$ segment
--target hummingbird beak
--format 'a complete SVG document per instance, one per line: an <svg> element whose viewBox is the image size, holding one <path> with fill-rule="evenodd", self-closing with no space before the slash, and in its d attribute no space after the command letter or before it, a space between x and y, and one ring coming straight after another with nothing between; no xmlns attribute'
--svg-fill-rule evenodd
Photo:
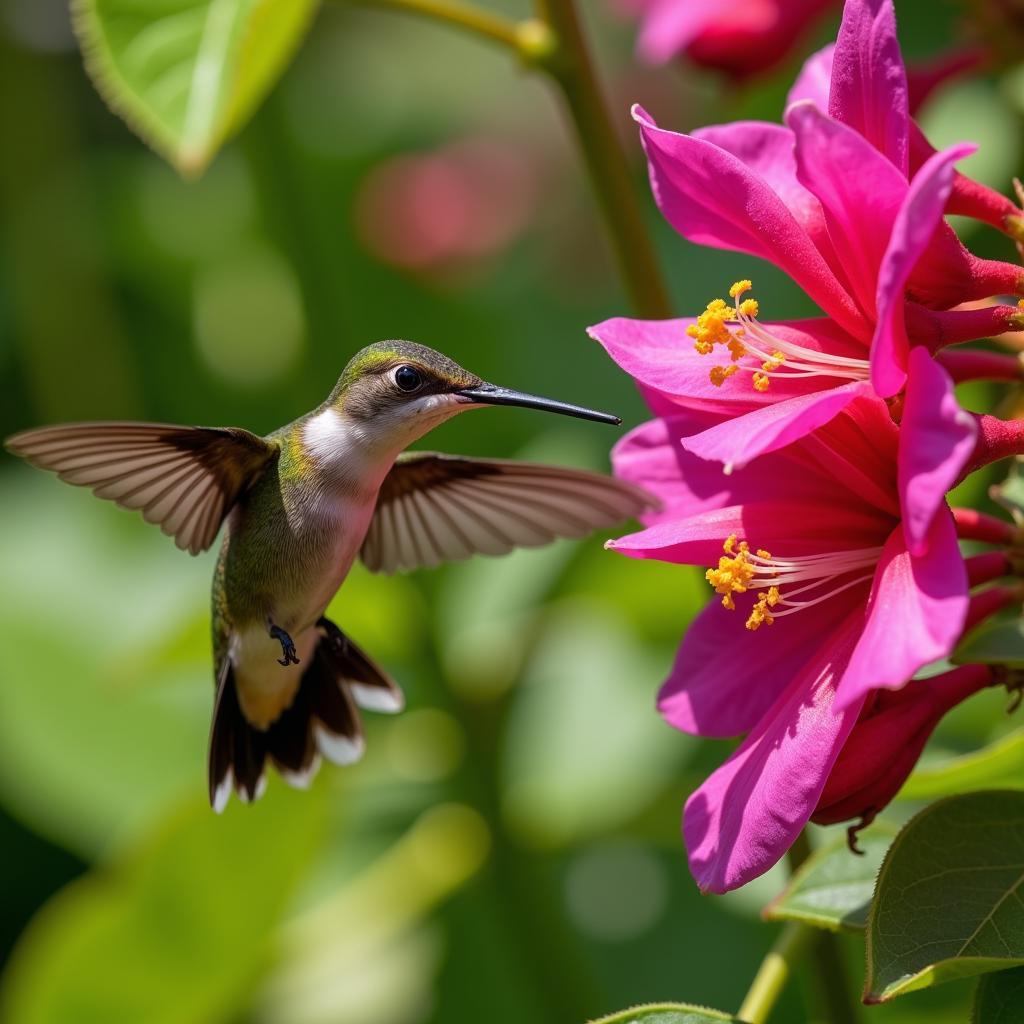
<svg viewBox="0 0 1024 1024"><path fill-rule="evenodd" d="M478 404L513 406L540 410L615 425L621 424L621 418L614 415L526 393L483 383L475 386L456 390L455 394Z"/></svg>

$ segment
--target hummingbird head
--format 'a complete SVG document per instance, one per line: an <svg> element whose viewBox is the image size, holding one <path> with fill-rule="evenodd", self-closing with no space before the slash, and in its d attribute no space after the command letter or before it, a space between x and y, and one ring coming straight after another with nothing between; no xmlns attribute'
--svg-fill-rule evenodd
<svg viewBox="0 0 1024 1024"><path fill-rule="evenodd" d="M326 404L369 440L399 451L444 421L461 412L486 405L509 405L536 409L614 424L621 422L618 417L588 409L492 385L431 348L407 341L383 341L369 346L357 353L345 368Z"/></svg>

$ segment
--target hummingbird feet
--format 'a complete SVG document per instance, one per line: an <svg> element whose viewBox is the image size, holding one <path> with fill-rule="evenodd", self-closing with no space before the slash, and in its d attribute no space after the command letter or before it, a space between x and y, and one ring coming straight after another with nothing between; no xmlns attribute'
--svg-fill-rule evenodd
<svg viewBox="0 0 1024 1024"><path fill-rule="evenodd" d="M269 635L280 642L282 649L282 658L276 660L283 666L287 666L291 664L299 664L300 660L297 655L295 645L288 633L282 628L276 625L271 625L269 631Z"/></svg>

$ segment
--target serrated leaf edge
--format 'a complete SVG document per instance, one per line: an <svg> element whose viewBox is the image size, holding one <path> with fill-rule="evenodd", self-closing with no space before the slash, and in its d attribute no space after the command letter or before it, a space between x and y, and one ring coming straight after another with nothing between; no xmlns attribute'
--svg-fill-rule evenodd
<svg viewBox="0 0 1024 1024"><path fill-rule="evenodd" d="M708 1007L695 1004L669 1003L640 1004L590 1021L587 1024L629 1024L630 1018L637 1015L659 1012L698 1012L726 1022L735 1022L736 1018L721 1011Z"/></svg>

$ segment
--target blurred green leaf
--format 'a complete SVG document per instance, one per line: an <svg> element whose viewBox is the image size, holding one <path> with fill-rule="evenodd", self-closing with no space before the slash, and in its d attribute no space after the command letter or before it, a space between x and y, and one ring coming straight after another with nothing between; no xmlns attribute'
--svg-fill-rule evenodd
<svg viewBox="0 0 1024 1024"><path fill-rule="evenodd" d="M955 650L951 659L956 664L1001 664L1017 668L1024 667L1024 620L1014 618L990 621L971 633Z"/></svg>
<svg viewBox="0 0 1024 1024"><path fill-rule="evenodd" d="M713 1009L687 1004L652 1004L639 1006L603 1017L591 1024L708 1024L708 1022L726 1022L737 1021L737 1018Z"/></svg>
<svg viewBox="0 0 1024 1024"><path fill-rule="evenodd" d="M1018 526L1024 524L1024 476L1020 457L1016 457L1012 462L1006 479L1002 483L992 485L989 489L989 497L1009 512Z"/></svg>
<svg viewBox="0 0 1024 1024"><path fill-rule="evenodd" d="M508 785L504 810L515 827L539 845L559 845L636 818L676 774L681 753L693 749L696 741L672 730L653 711L654 696L667 668L662 659L652 656L621 621L595 602L568 600L550 608L543 621L543 632L529 661L509 716L505 765Z"/></svg>
<svg viewBox="0 0 1024 1024"><path fill-rule="evenodd" d="M1024 967L987 974L979 983L976 994L972 1017L972 1024L1024 1024Z"/></svg>
<svg viewBox="0 0 1024 1024"><path fill-rule="evenodd" d="M1019 729L997 740L980 750L936 764L920 767L914 771L897 795L897 799L920 800L977 790L997 788L1024 789L1024 729Z"/></svg>
<svg viewBox="0 0 1024 1024"><path fill-rule="evenodd" d="M848 847L845 835L816 851L800 866L780 895L765 908L764 915L769 920L793 920L834 931L841 929L862 930L866 925L869 907L878 871L886 851L891 844L895 830L877 826L858 835L858 846L863 852L862 856L855 855Z"/></svg>
<svg viewBox="0 0 1024 1024"><path fill-rule="evenodd" d="M317 0L165 0L158 4L124 0L74 0L75 25L90 76L109 106L144 140L187 175L200 174L225 139L239 130L285 67L308 28Z"/></svg>
<svg viewBox="0 0 1024 1024"><path fill-rule="evenodd" d="M1024 792L992 791L952 797L929 806L908 823L893 842L880 871L868 923L866 1001L875 1004L920 988L1024 963L1024 905L1018 892L1024 881Z"/></svg>
<svg viewBox="0 0 1024 1024"><path fill-rule="evenodd" d="M319 841L323 806L320 790L299 793L272 782L267 797L249 808L234 801L221 817L199 804L169 820L154 837L116 862L71 884L50 901L24 934L0 983L0 1017L23 1024L109 1024L116 1021L142 1021L157 1024L225 1019L246 1003L255 981L269 962L271 938Z"/></svg>
<svg viewBox="0 0 1024 1024"><path fill-rule="evenodd" d="M209 556L197 562L184 557L167 538L139 519L57 481L27 472L16 489L13 479L0 491L0 556L6 586L0 589L0 794L19 817L57 841L87 856L155 820L188 793L205 793L205 750L213 692L207 601Z"/></svg>

